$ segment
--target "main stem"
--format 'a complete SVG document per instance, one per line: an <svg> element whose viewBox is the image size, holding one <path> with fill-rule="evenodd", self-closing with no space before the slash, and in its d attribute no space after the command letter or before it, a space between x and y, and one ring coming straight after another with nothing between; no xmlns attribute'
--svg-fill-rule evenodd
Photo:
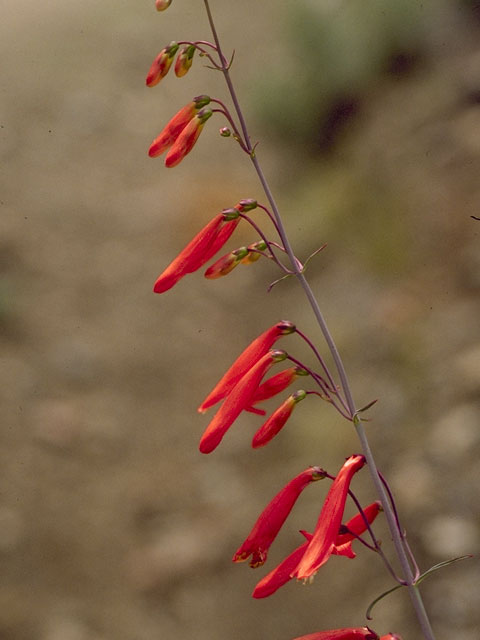
<svg viewBox="0 0 480 640"><path fill-rule="evenodd" d="M300 269L287 235L274 197L252 146L244 117L225 60L210 8L208 0L204 0L206 10L210 26L220 59L224 76L242 131L247 149L276 221L279 233L297 279L300 283L306 295L334 361L349 410L374 484L382 505L392 537L399 561L401 565L411 600L416 613L419 624L426 640L435 640L434 634L418 588L414 583L414 578L403 543L401 534L397 526L395 515L391 506L385 489L381 481L375 461L364 429L357 411L344 365L334 340L330 332L311 287Z"/></svg>

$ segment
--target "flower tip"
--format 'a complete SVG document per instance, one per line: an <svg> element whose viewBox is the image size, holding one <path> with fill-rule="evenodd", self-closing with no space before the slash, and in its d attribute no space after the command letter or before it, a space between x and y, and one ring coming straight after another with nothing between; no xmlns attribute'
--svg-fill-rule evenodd
<svg viewBox="0 0 480 640"><path fill-rule="evenodd" d="M164 277L160 276L155 283L153 289L153 293L162 293L168 290L174 286L178 280L178 278L170 277Z"/></svg>
<svg viewBox="0 0 480 640"><path fill-rule="evenodd" d="M171 4L172 0L156 0L155 2L156 10L160 12L166 10Z"/></svg>
<svg viewBox="0 0 480 640"><path fill-rule="evenodd" d="M199 444L199 451L204 454L208 454L212 452L216 447L218 443L213 443L207 439L202 438Z"/></svg>

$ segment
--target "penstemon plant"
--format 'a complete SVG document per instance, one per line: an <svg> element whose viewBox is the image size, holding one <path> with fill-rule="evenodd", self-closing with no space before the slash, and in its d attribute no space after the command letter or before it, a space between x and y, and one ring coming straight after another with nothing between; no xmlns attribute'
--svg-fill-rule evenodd
<svg viewBox="0 0 480 640"><path fill-rule="evenodd" d="M291 479L270 501L233 557L234 562L250 561L250 567L261 567L267 560L269 549L301 493L309 484L327 478L331 483L313 532L302 531L304 541L257 583L252 595L258 599L268 597L292 579L310 581L333 554L355 559L354 543L380 556L394 583L391 588L374 599L367 612L367 620L371 621L370 610L380 599L401 588L407 589L423 636L427 640L435 638L419 589L420 581L437 569L461 558L445 561L421 573L401 524L394 497L386 479L378 469L364 429L362 416L376 401L360 408L356 406L342 360L315 296L305 276L305 267L323 246L303 262L296 256L290 243L276 203L251 140L230 73L233 57L229 59L224 55L208 0L203 1L213 41L173 41L162 49L153 62L146 78L147 87L154 87L166 76L173 65L176 77L182 77L189 71L196 55L208 60L208 65L223 74L232 108L223 101L205 94L195 97L174 115L150 146L149 155L156 158L166 152L165 165L170 168L176 166L191 152L207 122L214 116L222 118L221 137L233 137L242 153L251 161L264 193L265 203L247 197L214 216L163 271L154 283L154 293L164 293L189 274L197 271L212 259L217 258L205 271L205 278L214 279L225 276L239 265L251 265L262 257L274 262L280 271L278 279L270 284L269 290L287 278L295 278L303 289L335 365L334 371L328 367L319 347L291 321L283 320L266 329L246 347L197 409L202 414L222 402L202 435L199 446L200 452L207 455L217 448L238 416L245 411L265 416L262 402L283 393L295 380L302 380L304 388L291 393L265 421L253 436L252 448L266 446L283 428L298 403L314 395L327 403L355 428L363 453L350 455L334 476L319 466L310 466ZM295 640L399 640L400 636L391 632L381 636L368 625L338 629L318 631L300 637ZM374 531L373 524L380 512L384 514L402 574L397 576ZM350 487L354 477L365 466L369 471L378 499L363 507ZM259 236L252 244L234 249L216 258L243 219ZM277 348L277 344L283 337L294 334L307 344L311 352L313 363L301 361L289 352ZM347 497L353 500L359 513L344 523L343 518ZM155 0L157 11L164 11L171 6L173 0ZM288 366L264 379L268 372L282 362ZM260 223L252 212L263 214L267 224Z"/></svg>

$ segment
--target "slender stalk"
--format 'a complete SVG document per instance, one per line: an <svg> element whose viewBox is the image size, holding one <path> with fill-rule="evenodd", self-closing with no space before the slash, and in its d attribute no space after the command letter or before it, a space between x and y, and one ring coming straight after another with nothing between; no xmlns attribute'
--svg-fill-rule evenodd
<svg viewBox="0 0 480 640"><path fill-rule="evenodd" d="M254 151L251 145L247 127L230 75L229 70L224 63L225 60L213 19L208 0L203 0L213 36L222 65L222 70L244 137L245 144L250 153L251 159L276 221L279 234L291 263L292 268L306 295L323 335L333 359L339 376L347 405L356 429L371 476L383 508L413 606L420 626L426 640L436 640L419 591L414 583L415 579L402 540L401 534L397 526L395 514L390 504L386 490L380 478L374 458L362 423L358 415L346 372L339 352L311 288L300 268L288 238L276 203L272 192Z"/></svg>

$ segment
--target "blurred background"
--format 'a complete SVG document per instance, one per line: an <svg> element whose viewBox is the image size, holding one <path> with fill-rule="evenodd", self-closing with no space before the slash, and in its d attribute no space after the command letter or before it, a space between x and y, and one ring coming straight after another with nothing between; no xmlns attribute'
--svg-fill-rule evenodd
<svg viewBox="0 0 480 640"><path fill-rule="evenodd" d="M256 570L230 561L263 507L288 480L312 463L336 473L346 456L360 449L352 429L329 407L313 400L300 404L285 430L266 448L252 452L249 443L262 418L245 413L213 454L203 457L196 449L208 419L195 410L224 371L251 340L276 321L289 318L321 346L318 329L297 285L288 281L265 293L278 271L262 261L212 282L194 273L161 297L151 293L153 281L184 245L217 212L248 196L265 201L251 166L232 140L219 137L220 117L209 121L193 153L172 171L146 155L149 144L178 109L201 92L228 100L221 78L197 59L186 78L166 77L158 87L147 90L143 81L154 56L171 40L210 39L202 1L174 0L168 12L156 13L153 0L6 2L0 26L0 152L2 159L0 202L0 397L2 406L0 462L0 639L5 640L143 640L194 637L198 640L286 640L321 629L362 625L368 602L393 585L379 559L360 548L356 560L333 557L308 588L292 582L265 601L250 598L255 583L301 542L297 530L313 528L328 486L318 482L304 492L272 549L267 566ZM329 245L309 266L308 275L344 357L359 407L377 397L367 428L379 465L390 479L411 542L423 569L448 558L479 550L479 270L480 192L480 7L478 0L300 0L296 2L211 0L226 52L237 50L232 73L260 156L300 259L325 242ZM450 566L426 580L422 589L439 639L476 640L480 623L478 600L479 571L477 558ZM371 626L382 634L393 630L408 640L421 638L406 594L399 591L377 605ZM356 477L354 489L365 503L375 499L366 469ZM299 340L290 335L278 344L300 358L311 358ZM256 239L244 226L230 242L231 249ZM375 527L389 552L389 536L380 517Z"/></svg>

